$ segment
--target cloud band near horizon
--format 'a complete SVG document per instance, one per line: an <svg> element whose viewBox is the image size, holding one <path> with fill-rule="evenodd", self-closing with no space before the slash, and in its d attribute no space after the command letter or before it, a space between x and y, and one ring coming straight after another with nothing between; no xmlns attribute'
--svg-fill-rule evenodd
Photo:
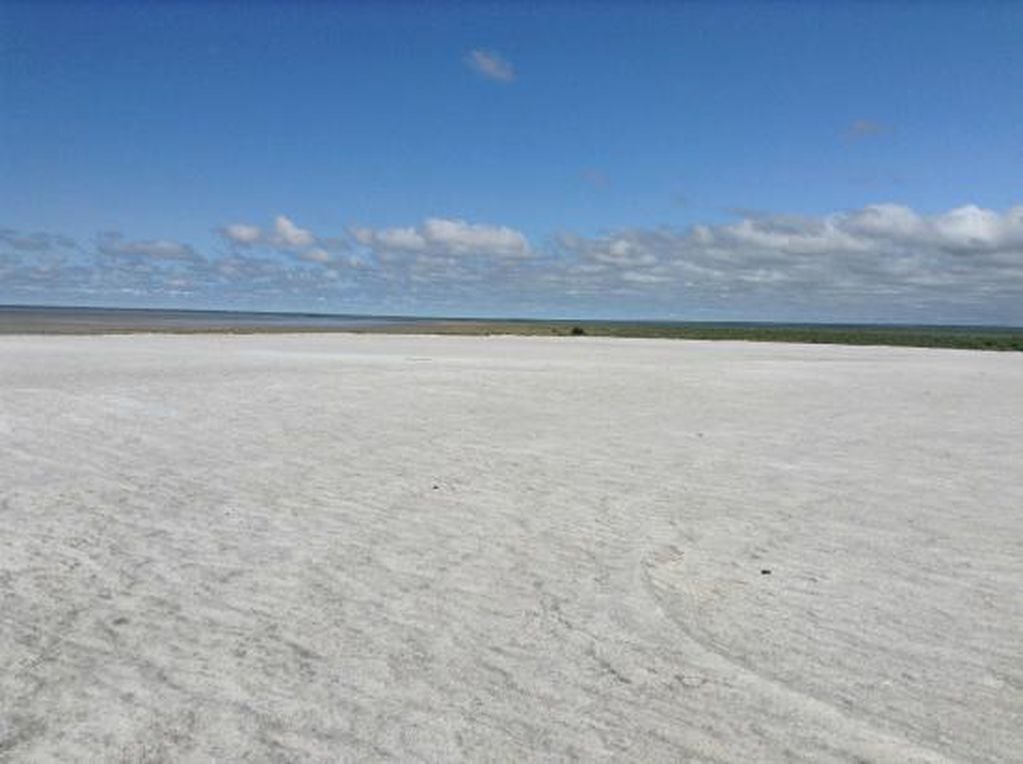
<svg viewBox="0 0 1023 764"><path fill-rule="evenodd" d="M5 300L125 300L135 295L183 303L266 304L277 310L307 307L344 312L352 305L365 312L471 312L482 308L525 315L549 313L651 317L817 318L821 320L939 320L1023 322L1023 205L1000 212L970 204L929 216L898 204L880 204L821 216L747 214L732 222L677 228L628 228L592 237L560 232L541 242L530 242L522 232L507 226L435 217L410 226L375 228L355 225L332 236L314 232L279 214L268 227L245 221L230 222L215 230L223 246L205 254L192 245L165 239L132 240L118 232L103 233L92 242L79 243L57 233L0 229L0 296Z"/></svg>

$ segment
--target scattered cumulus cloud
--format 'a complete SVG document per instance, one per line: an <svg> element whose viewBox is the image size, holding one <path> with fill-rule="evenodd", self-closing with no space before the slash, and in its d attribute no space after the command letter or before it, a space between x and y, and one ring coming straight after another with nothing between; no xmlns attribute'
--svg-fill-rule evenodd
<svg viewBox="0 0 1023 764"><path fill-rule="evenodd" d="M376 312L408 310L461 311L505 310L622 311L648 315L716 315L872 320L990 320L1023 324L1023 205L1000 211L969 204L929 215L900 204L882 203L820 216L741 212L731 221L685 227L627 228L596 235L559 234L535 245L514 228L450 218L428 218L415 225L384 228L356 227L341 235L321 236L280 215L268 229L238 222L216 229L233 247L204 258L190 245L165 239L129 239L120 233L107 233L86 244L56 234L0 229L0 297L32 296L205 295L209 298L290 299L294 306L326 300L341 309L352 296Z"/></svg>
<svg viewBox="0 0 1023 764"><path fill-rule="evenodd" d="M899 204L876 204L857 210L821 216L749 215L730 223L694 226L688 229L627 229L599 237L562 237L557 241L568 263L559 278L597 292L623 281L633 284L667 285L674 294L702 295L760 291L788 300L810 297L826 300L837 297L863 301L892 300L895 296L976 300L982 295L1018 295L1023 299L1023 207L1015 207L1001 213L969 205L934 215L924 215Z"/></svg>
<svg viewBox="0 0 1023 764"><path fill-rule="evenodd" d="M485 78L499 82L508 83L516 80L516 73L512 64L495 52L478 49L474 49L468 53L465 59L467 65L473 70Z"/></svg>
<svg viewBox="0 0 1023 764"><path fill-rule="evenodd" d="M257 226L241 223L235 223L224 226L220 231L221 233L230 243L241 246L251 246L260 242L263 237L263 231Z"/></svg>
<svg viewBox="0 0 1023 764"><path fill-rule="evenodd" d="M320 236L307 229L301 228L290 218L284 215L277 215L270 229L264 229L256 225L238 222L225 225L215 230L233 249L259 249L286 254L308 263L327 263L333 260L332 253L342 252L350 247L349 241L342 236Z"/></svg>
<svg viewBox="0 0 1023 764"><path fill-rule="evenodd" d="M159 260L195 260L199 257L195 250L188 245L168 240L128 240L121 233L111 232L100 235L97 244L97 251L103 255L114 257L149 258Z"/></svg>
<svg viewBox="0 0 1023 764"><path fill-rule="evenodd" d="M309 230L303 229L294 224L292 220L283 215L275 217L273 237L273 243L282 248L299 248L312 246L317 240Z"/></svg>
<svg viewBox="0 0 1023 764"><path fill-rule="evenodd" d="M527 238L520 232L509 227L470 223L456 219L430 218L415 227L376 229L355 227L351 232L356 241L377 253L390 254L406 253L425 256L456 257L472 256L502 258L518 258L529 257L531 250Z"/></svg>
<svg viewBox="0 0 1023 764"><path fill-rule="evenodd" d="M44 232L19 232L13 229L3 228L0 232L0 248L20 253L49 253L61 250L75 248L75 242L68 237Z"/></svg>
<svg viewBox="0 0 1023 764"><path fill-rule="evenodd" d="M333 258L330 253L323 249L318 247L316 247L300 254L298 259L313 263L326 264L331 262Z"/></svg>
<svg viewBox="0 0 1023 764"><path fill-rule="evenodd" d="M964 317L990 311L1013 312L1013 322L1023 320L1023 206L1001 212L968 205L937 214L923 214L901 204L877 204L854 210L816 216L744 212L731 222L680 227L622 229L597 236L557 235L540 247L532 247L522 235L506 228L504 237L490 236L499 226L470 226L462 221L427 221L416 227L352 230L353 237L374 255L373 271L380 284L393 291L407 290L432 304L455 304L484 295L514 304L533 304L570 310L570 305L630 305L633 311L700 314L705 308L741 316L761 305L767 317L790 309L789 315L876 320L916 319L921 308ZM506 258L493 255L506 251L528 252L530 257ZM482 233L469 245L466 230ZM488 249L483 242L507 241ZM472 251L489 257L463 257Z"/></svg>

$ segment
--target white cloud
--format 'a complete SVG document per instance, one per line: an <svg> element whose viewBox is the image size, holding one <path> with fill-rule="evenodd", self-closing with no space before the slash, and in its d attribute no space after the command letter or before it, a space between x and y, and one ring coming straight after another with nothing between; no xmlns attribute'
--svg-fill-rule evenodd
<svg viewBox="0 0 1023 764"><path fill-rule="evenodd" d="M968 205L953 210L934 219L933 224L935 236L948 251L967 253L989 251L1023 250L1023 206L1011 208L1006 214L1000 215L994 211L982 209L972 205Z"/></svg>
<svg viewBox="0 0 1023 764"><path fill-rule="evenodd" d="M298 248L312 246L316 240L315 236L308 230L300 228L284 215L280 215L275 218L273 241L276 245L282 248Z"/></svg>
<svg viewBox="0 0 1023 764"><path fill-rule="evenodd" d="M969 204L932 216L923 216L904 206L888 204L870 206L838 218L841 225L855 234L870 236L875 240L886 241L905 247L930 248L950 253L977 254L1023 249L1023 206L1012 207L1003 214Z"/></svg>
<svg viewBox="0 0 1023 764"><path fill-rule="evenodd" d="M839 218L831 217L817 218L780 215L746 218L727 226L698 226L694 228L694 241L710 248L736 248L773 253L780 255L810 255L821 252L861 252L869 247L868 243L845 230Z"/></svg>
<svg viewBox="0 0 1023 764"><path fill-rule="evenodd" d="M422 299L456 304L459 299L488 299L554 307L597 301L612 308L627 304L639 311L711 309L741 315L753 304L768 318L777 309L808 318L917 319L919 306L945 306L934 316L998 315L1004 321L1023 321L1023 308L1006 308L1017 300L1023 306L1023 206L1000 212L969 205L937 214L923 214L898 204L877 204L854 210L816 216L745 213L734 221L686 228L640 228L620 230L599 236L557 235L548 246L534 250L515 229L433 218L411 227L352 229L351 236L373 256L365 272L383 292L410 294Z"/></svg>
<svg viewBox="0 0 1023 764"><path fill-rule="evenodd" d="M34 232L22 233L12 229L5 228L0 230L0 249L7 249L21 253L51 253L63 250L74 249L76 245L74 241L65 236L43 232Z"/></svg>
<svg viewBox="0 0 1023 764"><path fill-rule="evenodd" d="M331 253L343 252L351 246L348 240L338 237L321 237L306 229L300 228L288 216L280 215L275 218L272 230L265 230L257 226L245 223L228 224L216 230L234 247L257 247L289 255L305 262L324 264L334 261Z"/></svg>
<svg viewBox="0 0 1023 764"><path fill-rule="evenodd" d="M559 245L573 267L562 270L561 281L607 288L623 282L654 285L663 284L682 292L698 289L770 289L793 298L815 294L859 295L865 298L887 295L943 292L968 298L983 294L1023 294L1023 205L1001 213L969 205L938 214L923 215L901 205L879 204L848 212L820 216L748 215L732 223L694 226L689 229L628 229L597 238L561 237Z"/></svg>
<svg viewBox="0 0 1023 764"><path fill-rule="evenodd" d="M626 239L616 238L608 240L597 240L587 251L587 257L599 263L623 267L651 265L657 261L655 256L633 242Z"/></svg>
<svg viewBox="0 0 1023 764"><path fill-rule="evenodd" d="M670 275L628 270L621 273L621 278L623 281L640 284L655 284L668 283L674 280Z"/></svg>
<svg viewBox="0 0 1023 764"><path fill-rule="evenodd" d="M848 214L845 221L845 228L855 235L903 242L907 242L919 237L925 226L923 218L909 208L894 204L878 204L868 206L862 209Z"/></svg>
<svg viewBox="0 0 1023 764"><path fill-rule="evenodd" d="M463 221L432 218L425 221L422 227L423 236L432 245L439 245L452 254L460 255L477 253L505 257L519 257L529 254L529 247L526 238L519 232L507 227L467 223Z"/></svg>
<svg viewBox="0 0 1023 764"><path fill-rule="evenodd" d="M353 237L360 243L374 249L403 252L424 252L427 247L426 239L414 228L394 228L375 231L368 228L353 228L352 233Z"/></svg>
<svg viewBox="0 0 1023 764"><path fill-rule="evenodd" d="M514 228L431 217L414 226L350 229L345 237L322 238L281 216L271 229L239 223L219 229L226 240L243 244L207 261L186 244L165 239L128 240L120 233L101 234L92 248L53 234L0 230L0 285L9 292L68 294L166 294L186 288L212 296L273 294L356 295L366 306L404 305L417 310L492 310L589 311L646 314L761 316L767 318L887 320L985 320L1006 323L1023 323L1023 205L1000 211L969 204L939 213L922 213L903 205L887 203L818 216L744 213L731 221L683 228L631 228L596 236L560 234L536 249Z"/></svg>
<svg viewBox="0 0 1023 764"><path fill-rule="evenodd" d="M259 243L263 236L262 230L257 226L241 223L225 225L221 230L222 235L232 243L244 246L250 246Z"/></svg>
<svg viewBox="0 0 1023 764"><path fill-rule="evenodd" d="M513 81L517 76L513 65L495 52L478 49L474 49L468 53L465 60L468 66L481 75L491 80L505 83Z"/></svg>
<svg viewBox="0 0 1023 764"><path fill-rule="evenodd" d="M332 261L331 254L324 249L317 247L302 253L298 256L300 260L313 263L326 264Z"/></svg>
<svg viewBox="0 0 1023 764"><path fill-rule="evenodd" d="M97 246L97 251L104 255L119 257L150 258L157 260L191 260L198 259L198 255L191 246L177 242L166 240L146 240L136 241L126 240L121 233L108 233L100 236Z"/></svg>
<svg viewBox="0 0 1023 764"><path fill-rule="evenodd" d="M415 254L427 257L455 257L474 256L496 258L524 258L531 254L529 243L523 234L509 227L470 223L455 219L429 218L417 227L380 229L354 228L351 233L358 242L378 253L389 254Z"/></svg>

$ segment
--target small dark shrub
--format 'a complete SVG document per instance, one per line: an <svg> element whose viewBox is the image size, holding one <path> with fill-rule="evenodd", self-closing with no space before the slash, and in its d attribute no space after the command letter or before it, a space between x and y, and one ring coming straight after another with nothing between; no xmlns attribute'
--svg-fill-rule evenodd
<svg viewBox="0 0 1023 764"><path fill-rule="evenodd" d="M571 336L582 336L586 334L585 330L579 326L574 326L571 330Z"/></svg>

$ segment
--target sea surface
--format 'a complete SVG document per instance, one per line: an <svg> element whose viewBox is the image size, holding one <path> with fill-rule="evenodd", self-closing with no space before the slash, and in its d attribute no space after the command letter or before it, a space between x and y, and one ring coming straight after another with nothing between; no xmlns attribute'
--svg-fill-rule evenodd
<svg viewBox="0 0 1023 764"><path fill-rule="evenodd" d="M956 346L963 346L963 336L983 334L1004 344L1006 337L1023 339L1023 328L1005 326L919 325L872 323L825 323L649 320L590 320L498 318L434 317L213 310L155 309L61 306L0 305L0 334L83 334L173 332L236 332L240 333L392 330L418 332L436 330L446 333L570 333L576 325L585 327L585 332L613 336L634 336L718 339L766 339L778 341L827 341L857 344L848 335L869 334L873 341L886 337L880 344L892 344L891 339L925 331L931 338L923 346L934 344L934 336L941 335L945 340L956 337Z"/></svg>
<svg viewBox="0 0 1023 764"><path fill-rule="evenodd" d="M192 331L319 330L381 327L397 323L408 324L421 319L372 316L289 313L114 308L34 306L0 306L0 334L29 333L89 333L155 331Z"/></svg>

